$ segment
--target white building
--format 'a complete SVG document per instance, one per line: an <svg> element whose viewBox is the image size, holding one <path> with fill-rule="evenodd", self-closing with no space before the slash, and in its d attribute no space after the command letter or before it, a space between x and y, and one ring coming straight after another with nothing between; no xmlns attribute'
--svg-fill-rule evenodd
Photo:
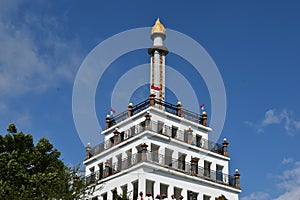
<svg viewBox="0 0 300 200"><path fill-rule="evenodd" d="M136 105L129 104L126 111L112 118L106 117L106 129L102 133L105 138L104 142L92 148L88 144L86 148L87 154L84 163L86 167L86 182L88 186L88 196L84 199L92 199L111 200L118 199L118 196L127 195L131 200L167 199L202 200L209 200L221 199L238 200L238 196L241 191L239 181L240 176L237 170L233 176L228 175L229 171L228 143L225 139L221 145L209 141L208 133L213 129L208 127L206 113L199 114L183 109L181 103L173 105L164 101L165 58L169 50L162 45L165 38L165 29L158 19L152 29L151 38L154 42L153 46L148 49L151 59L150 95L148 99Z"/></svg>

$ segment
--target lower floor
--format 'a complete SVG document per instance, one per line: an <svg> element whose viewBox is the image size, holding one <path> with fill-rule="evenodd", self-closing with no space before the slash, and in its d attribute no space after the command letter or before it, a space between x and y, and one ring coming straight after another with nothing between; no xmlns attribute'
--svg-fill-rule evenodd
<svg viewBox="0 0 300 200"><path fill-rule="evenodd" d="M174 199L178 200L183 198L185 200L214 200L222 196L231 200L238 200L239 189L232 188L225 185L216 184L208 181L204 181L196 177L192 177L183 175L181 173L171 172L166 169L152 168L148 166L141 165L136 167L136 169L112 176L99 182L89 186L89 191L86 192L86 197L83 199L102 200L113 200L119 197L125 198L126 197L131 200L138 200L145 199L143 200L154 199Z"/></svg>

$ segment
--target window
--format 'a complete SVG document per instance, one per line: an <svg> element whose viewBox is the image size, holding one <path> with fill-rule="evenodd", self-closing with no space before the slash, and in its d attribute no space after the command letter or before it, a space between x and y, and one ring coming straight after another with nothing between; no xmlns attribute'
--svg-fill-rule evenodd
<svg viewBox="0 0 300 200"><path fill-rule="evenodd" d="M207 161L204 161L204 176L209 177L210 177L211 173L211 162Z"/></svg>
<svg viewBox="0 0 300 200"><path fill-rule="evenodd" d="M117 189L115 187L115 189L110 192L112 192L113 200L117 200L118 198Z"/></svg>
<svg viewBox="0 0 300 200"><path fill-rule="evenodd" d="M174 187L174 195L178 200L178 198L181 194L182 193L182 189L180 188Z"/></svg>
<svg viewBox="0 0 300 200"><path fill-rule="evenodd" d="M103 193L105 194L101 194L103 200L107 200L107 193Z"/></svg>
<svg viewBox="0 0 300 200"><path fill-rule="evenodd" d="M114 137L113 135L110 139L110 141L113 145L114 143Z"/></svg>
<svg viewBox="0 0 300 200"><path fill-rule="evenodd" d="M222 182L223 182L223 166L219 165L216 165L216 172L217 172L216 176L216 180Z"/></svg>
<svg viewBox="0 0 300 200"><path fill-rule="evenodd" d="M93 174L95 170L95 167L92 167L88 170L90 170L91 174Z"/></svg>
<svg viewBox="0 0 300 200"><path fill-rule="evenodd" d="M158 163L159 161L159 155L158 154L159 150L159 146L151 143L151 147L152 161Z"/></svg>
<svg viewBox="0 0 300 200"><path fill-rule="evenodd" d="M95 167L92 167L89 169L91 173L91 180L90 180L92 184L95 180Z"/></svg>
<svg viewBox="0 0 300 200"><path fill-rule="evenodd" d="M132 181L133 189L133 199L137 199L138 197L138 181L134 181L133 183Z"/></svg>
<svg viewBox="0 0 300 200"><path fill-rule="evenodd" d="M196 135L196 145L197 147L201 147L201 140L202 136L198 135Z"/></svg>
<svg viewBox="0 0 300 200"><path fill-rule="evenodd" d="M167 165L171 167L172 167L172 158L173 150L172 150L165 148L165 165Z"/></svg>
<svg viewBox="0 0 300 200"><path fill-rule="evenodd" d="M127 184L122 186L121 185L122 193L122 199L126 199L128 196L127 192L128 192Z"/></svg>
<svg viewBox="0 0 300 200"><path fill-rule="evenodd" d="M133 135L135 135L136 131L135 132L136 126L134 126L129 129L131 130L130 137Z"/></svg>
<svg viewBox="0 0 300 200"><path fill-rule="evenodd" d="M171 137L174 138L176 138L178 129L178 127L174 126L172 126L172 133Z"/></svg>
<svg viewBox="0 0 300 200"><path fill-rule="evenodd" d="M158 121L158 124L157 131L159 134L163 134L163 127L164 123L160 121Z"/></svg>
<svg viewBox="0 0 300 200"><path fill-rule="evenodd" d="M178 169L183 170L185 170L185 162L186 154L178 153Z"/></svg>
<svg viewBox="0 0 300 200"><path fill-rule="evenodd" d="M130 149L126 151L127 157L127 158L124 164L126 167L127 168L131 166L132 162L132 149Z"/></svg>
<svg viewBox="0 0 300 200"><path fill-rule="evenodd" d="M165 184L161 183L160 184L160 195L162 198L163 194L167 196L168 198L168 188L169 186Z"/></svg>
<svg viewBox="0 0 300 200"><path fill-rule="evenodd" d="M142 130L145 130L146 122L144 121L143 120L140 124L140 125L142 128ZM149 124L148 123L148 125L149 125Z"/></svg>
<svg viewBox="0 0 300 200"><path fill-rule="evenodd" d="M211 197L207 195L203 195L203 200L210 200L211 198Z"/></svg>
<svg viewBox="0 0 300 200"><path fill-rule="evenodd" d="M154 181L148 180L146 180L146 191L145 192L146 194L149 193L153 196L154 194L153 195L154 189Z"/></svg>
<svg viewBox="0 0 300 200"><path fill-rule="evenodd" d="M99 179L102 179L103 177L103 162L99 164L98 163L99 171Z"/></svg>
<svg viewBox="0 0 300 200"><path fill-rule="evenodd" d="M184 130L184 142L186 142L187 144L188 140L188 133L187 135L188 131L189 130Z"/></svg>
<svg viewBox="0 0 300 200"><path fill-rule="evenodd" d="M124 137L125 133L124 131L120 133L121 141L122 143L124 141Z"/></svg>
<svg viewBox="0 0 300 200"><path fill-rule="evenodd" d="M122 167L121 169L122 165L122 154L120 154L116 156L117 160L118 160L117 165L117 169L116 170L117 172L121 171Z"/></svg>
<svg viewBox="0 0 300 200"><path fill-rule="evenodd" d="M191 159L195 160L196 163L195 164L191 166L191 170L193 175L198 175L198 168L199 158L195 157Z"/></svg>
<svg viewBox="0 0 300 200"><path fill-rule="evenodd" d="M188 200L197 200L198 194L198 193L191 191L187 191Z"/></svg>
<svg viewBox="0 0 300 200"><path fill-rule="evenodd" d="M112 158L108 159L105 163L104 176L104 177L108 177L108 176L112 175Z"/></svg>

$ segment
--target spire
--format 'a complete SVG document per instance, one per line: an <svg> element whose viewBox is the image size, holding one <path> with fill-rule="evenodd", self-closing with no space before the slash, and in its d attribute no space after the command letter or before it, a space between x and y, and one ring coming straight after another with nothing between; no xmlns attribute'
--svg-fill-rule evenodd
<svg viewBox="0 0 300 200"><path fill-rule="evenodd" d="M163 24L161 23L159 18L158 17L153 27L152 26L151 36L152 40L156 34L161 36L163 39L164 40L166 36L165 33L165 28Z"/></svg>
<svg viewBox="0 0 300 200"><path fill-rule="evenodd" d="M159 18L157 18L157 19L154 26L153 25L151 34L157 33L161 33L165 34L165 27L161 23Z"/></svg>

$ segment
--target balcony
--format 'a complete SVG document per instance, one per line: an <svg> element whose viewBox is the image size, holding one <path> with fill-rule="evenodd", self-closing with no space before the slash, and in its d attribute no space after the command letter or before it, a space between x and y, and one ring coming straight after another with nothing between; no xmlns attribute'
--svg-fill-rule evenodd
<svg viewBox="0 0 300 200"><path fill-rule="evenodd" d="M163 125L162 127L158 125L158 123L154 121L150 121L150 125L146 127L144 123L139 124L135 125L124 131L119 134L121 134L120 141L118 141L118 144L115 144L113 136L111 139L99 144L99 145L93 147L89 152L90 157L94 156L117 145L119 145L123 142L146 131L150 131L160 135L163 135L185 143L194 146L198 147L200 149L204 149L222 155L224 155L224 148L222 144L219 144L202 138L199 140L197 142L195 137L193 137L191 142L190 143L187 139L187 131L178 130L177 129L175 133L171 126Z"/></svg>
<svg viewBox="0 0 300 200"><path fill-rule="evenodd" d="M177 172L196 177L209 181L239 189L239 185L237 185L236 177L222 173L219 170L218 172L191 164L190 162L185 162L184 160L176 159L162 155L157 152L148 152L146 153L138 153L112 164L108 163L103 168L98 171L94 172L86 177L86 183L87 185L95 183L110 176L117 174L136 165L140 163L151 163L156 166L160 166L164 168L168 168L169 170L173 170Z"/></svg>
<svg viewBox="0 0 300 200"><path fill-rule="evenodd" d="M163 107L165 111L172 114L177 116L179 115L178 111L179 109L178 105L176 105L169 103L168 102L153 98L153 104L160 106L158 107ZM202 116L202 115L193 112L182 108L181 106L180 109L180 117L194 122L203 125ZM151 104L151 98L150 98L132 107L131 110L130 116L132 116L144 110L150 106ZM128 118L128 111L124 111L114 117L111 118L109 126L110 127L119 123L123 121Z"/></svg>

